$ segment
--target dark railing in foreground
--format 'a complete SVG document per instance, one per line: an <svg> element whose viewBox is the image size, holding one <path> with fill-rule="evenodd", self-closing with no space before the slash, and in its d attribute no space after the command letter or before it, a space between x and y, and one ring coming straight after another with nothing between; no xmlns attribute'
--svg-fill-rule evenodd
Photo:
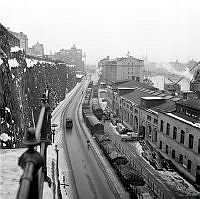
<svg viewBox="0 0 200 199"><path fill-rule="evenodd" d="M17 199L42 199L43 193L43 187L44 181L48 182L49 186L51 186L51 179L47 176L46 159L47 148L51 141L51 115L49 103L49 91L48 87L47 87L42 97L41 102L42 106L38 120L37 124L36 129L30 128L26 131L23 141L24 145L28 146L28 150L23 153L19 160L18 164L24 171L22 175L20 180L20 184L17 196ZM40 153L37 152L35 148L38 145L40 145Z"/></svg>

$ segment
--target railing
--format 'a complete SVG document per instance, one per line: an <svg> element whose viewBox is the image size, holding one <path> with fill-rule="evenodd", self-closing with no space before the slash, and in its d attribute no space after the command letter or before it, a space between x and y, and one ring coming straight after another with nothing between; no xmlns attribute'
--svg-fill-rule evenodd
<svg viewBox="0 0 200 199"><path fill-rule="evenodd" d="M17 199L42 199L43 195L43 187L44 181L48 182L49 186L51 186L51 179L47 176L46 159L47 148L51 141L51 115L49 103L49 94L50 92L47 85L45 92L42 96L41 102L42 106L36 127L36 129L30 128L26 131L23 142L28 148L27 152L26 150L19 159L18 165L24 170L22 177L21 175L19 190L18 189ZM35 149L36 145L40 145L40 154Z"/></svg>

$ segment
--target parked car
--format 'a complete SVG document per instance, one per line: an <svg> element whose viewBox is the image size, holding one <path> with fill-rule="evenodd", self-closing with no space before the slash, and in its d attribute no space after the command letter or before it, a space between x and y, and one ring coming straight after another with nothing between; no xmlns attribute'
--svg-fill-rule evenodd
<svg viewBox="0 0 200 199"><path fill-rule="evenodd" d="M171 160L167 159L166 158L163 162L163 164L166 169L166 170L170 171L174 171L175 169L175 167Z"/></svg>
<svg viewBox="0 0 200 199"><path fill-rule="evenodd" d="M157 159L163 159L163 157L161 153L157 151L153 151L152 153L154 158Z"/></svg>
<svg viewBox="0 0 200 199"><path fill-rule="evenodd" d="M142 152L142 156L148 161L150 162L154 159L151 151L147 150L147 151Z"/></svg>
<svg viewBox="0 0 200 199"><path fill-rule="evenodd" d="M162 159L154 159L149 163L157 170L163 170L164 166L163 161Z"/></svg>
<svg viewBox="0 0 200 199"><path fill-rule="evenodd" d="M148 150L154 151L154 149L151 145L148 140L145 140L146 146L150 149Z"/></svg>

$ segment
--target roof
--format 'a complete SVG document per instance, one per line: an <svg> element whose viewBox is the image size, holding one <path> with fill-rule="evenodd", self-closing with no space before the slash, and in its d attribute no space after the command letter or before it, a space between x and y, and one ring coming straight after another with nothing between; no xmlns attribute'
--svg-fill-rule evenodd
<svg viewBox="0 0 200 199"><path fill-rule="evenodd" d="M130 92L126 94L122 95L123 97L129 100L135 104L140 105L141 105L141 100L144 99L148 99L153 101L155 99L163 99L162 102L159 100L161 102L157 103L152 103L154 104L150 107L147 108L155 111L162 110L162 111L171 112L176 110L176 102L172 100L173 98L167 99L164 97L159 97L160 93L158 92L156 92L158 96L154 95L154 93L150 94L147 90L142 90L138 88L137 88L132 92Z"/></svg>
<svg viewBox="0 0 200 199"><path fill-rule="evenodd" d="M127 87L131 88L140 87L144 89L154 90L152 91L158 90L158 89L154 87L144 83L135 81L133 80L129 81L123 82L116 82L115 85L119 87Z"/></svg>
<svg viewBox="0 0 200 199"><path fill-rule="evenodd" d="M154 97L149 96L151 97L142 97L142 99L149 100L160 100L164 98L160 97L152 96Z"/></svg>
<svg viewBox="0 0 200 199"><path fill-rule="evenodd" d="M192 119L192 118L185 115L183 115L177 112L172 112L174 113L168 113L166 114L172 117L185 123L189 124L194 127L199 128L200 128L200 123L198 123L198 121L194 119Z"/></svg>
<svg viewBox="0 0 200 199"><path fill-rule="evenodd" d="M200 100L198 99L191 99L187 100L179 100L177 103L177 104L185 106L190 108L195 109L200 111Z"/></svg>

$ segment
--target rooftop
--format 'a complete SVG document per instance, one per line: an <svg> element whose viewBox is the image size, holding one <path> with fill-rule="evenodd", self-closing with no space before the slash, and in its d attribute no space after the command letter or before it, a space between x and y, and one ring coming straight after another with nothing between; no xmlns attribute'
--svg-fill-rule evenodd
<svg viewBox="0 0 200 199"><path fill-rule="evenodd" d="M181 100L177 102L177 104L185 106L189 108L190 108L200 111L200 99L190 99L188 100Z"/></svg>

